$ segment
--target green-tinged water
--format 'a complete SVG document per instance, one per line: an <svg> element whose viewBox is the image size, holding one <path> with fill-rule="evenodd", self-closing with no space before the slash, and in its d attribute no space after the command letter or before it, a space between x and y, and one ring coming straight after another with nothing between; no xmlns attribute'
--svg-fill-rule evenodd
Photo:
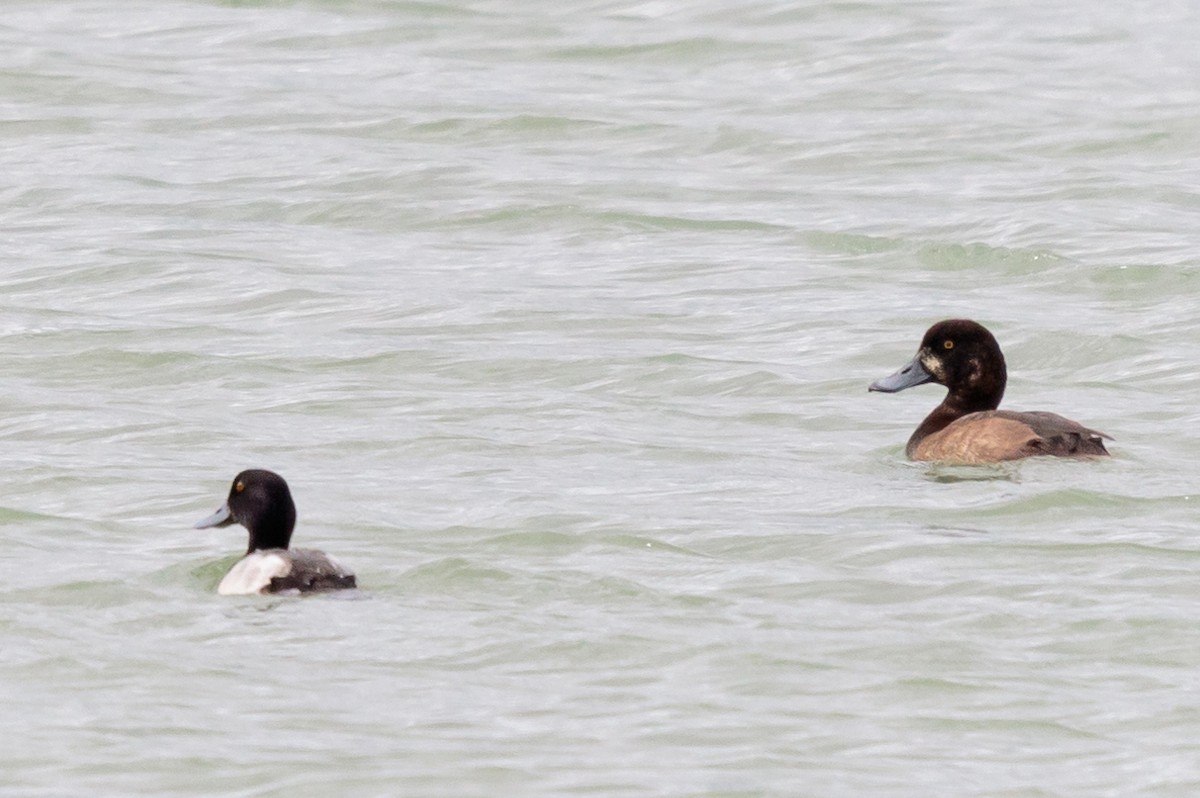
<svg viewBox="0 0 1200 798"><path fill-rule="evenodd" d="M6 4L0 39L0 796L303 796L1180 796L1200 793L1200 249L1200 16L1192 4L693 2L96 2ZM942 391L933 385L886 397L865 387L910 359L927 325L946 316L976 317L995 332L1010 363L1005 407L1057 411L1112 435L1112 460L958 468L907 463L902 446ZM246 544L241 528L193 530L247 466L282 472L300 505L296 544L326 549L357 571L363 590L347 598L219 598L214 587Z"/></svg>

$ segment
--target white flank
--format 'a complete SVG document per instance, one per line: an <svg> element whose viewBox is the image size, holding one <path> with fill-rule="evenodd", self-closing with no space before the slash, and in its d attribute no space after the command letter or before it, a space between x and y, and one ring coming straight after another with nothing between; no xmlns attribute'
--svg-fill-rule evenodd
<svg viewBox="0 0 1200 798"><path fill-rule="evenodd" d="M271 579L288 575L292 567L289 559L278 552L279 551L256 551L246 556L235 564L218 585L217 593L221 595L245 595L261 593L270 583Z"/></svg>

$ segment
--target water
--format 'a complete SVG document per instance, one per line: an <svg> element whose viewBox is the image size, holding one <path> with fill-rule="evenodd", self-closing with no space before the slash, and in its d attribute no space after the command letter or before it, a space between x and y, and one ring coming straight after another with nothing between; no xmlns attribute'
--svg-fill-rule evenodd
<svg viewBox="0 0 1200 798"><path fill-rule="evenodd" d="M6 796L95 795L1192 796L1200 789L1200 613L1196 443L1200 65L1195 7L1182 1L1101 6L1085 3L360 3L70 2L5 6L0 77L0 331L3 581L0 591L0 793ZM1034 462L974 470L907 463L902 446L940 389L868 396L865 385L907 361L928 324L947 316L974 316L994 329L1010 362L1007 407L1058 410L1115 437L1108 463ZM214 588L245 542L241 529L191 530L222 499L234 472L253 465L283 472L300 504L297 544L326 548L357 570L364 591L356 599L217 598Z"/></svg>

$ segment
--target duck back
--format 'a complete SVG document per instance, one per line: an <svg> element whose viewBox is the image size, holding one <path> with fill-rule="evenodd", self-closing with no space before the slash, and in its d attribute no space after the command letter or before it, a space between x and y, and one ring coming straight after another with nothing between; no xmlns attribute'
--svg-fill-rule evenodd
<svg viewBox="0 0 1200 798"><path fill-rule="evenodd" d="M964 415L938 431L909 441L906 452L913 460L931 460L969 464L977 464L1019 459L1032 456L1084 457L1109 455L1102 440L1108 436L1055 413L1040 411L1025 411L990 410Z"/></svg>
<svg viewBox="0 0 1200 798"><path fill-rule="evenodd" d="M321 551L308 549L270 549L255 551L245 556L234 565L218 585L219 595L245 595L293 592L305 593L356 588L356 577L335 559Z"/></svg>

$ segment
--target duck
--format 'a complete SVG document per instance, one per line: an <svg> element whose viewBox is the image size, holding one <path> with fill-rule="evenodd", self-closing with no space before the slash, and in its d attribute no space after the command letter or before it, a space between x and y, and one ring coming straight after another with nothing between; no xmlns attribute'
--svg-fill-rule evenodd
<svg viewBox="0 0 1200 798"><path fill-rule="evenodd" d="M311 549L288 549L296 519L296 509L287 483L281 476L269 470L249 469L241 472L234 479L225 503L213 514L195 523L194 528L224 527L237 523L248 529L249 540L247 552L230 570L218 585L217 593L223 595L306 593L357 588L356 576L327 553Z"/></svg>
<svg viewBox="0 0 1200 798"><path fill-rule="evenodd" d="M1109 456L1103 440L1112 437L1057 414L1043 411L1018 412L998 409L1006 387L1006 363L996 338L982 325L970 319L946 319L928 328L914 358L895 373L872 383L867 390L892 393L931 382L947 387L947 395L916 429L906 444L906 456L915 461L934 461L966 465L989 464L1035 456L1086 458Z"/></svg>

